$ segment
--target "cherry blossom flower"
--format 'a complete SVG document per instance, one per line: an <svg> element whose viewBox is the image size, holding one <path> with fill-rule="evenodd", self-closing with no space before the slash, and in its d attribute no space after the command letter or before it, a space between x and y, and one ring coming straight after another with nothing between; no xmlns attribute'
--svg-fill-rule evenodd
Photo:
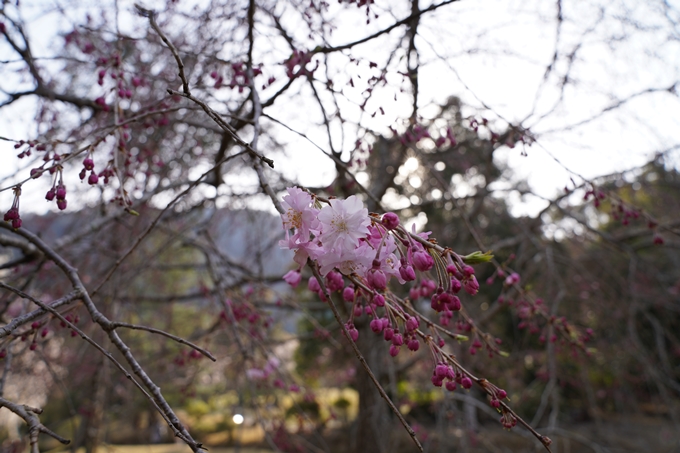
<svg viewBox="0 0 680 453"><path fill-rule="evenodd" d="M303 266L306 264L308 258L316 259L320 255L323 253L323 249L313 241L303 242L298 241L298 234L291 236L288 233L286 239L279 241L279 246L283 249L295 250L294 260L298 265Z"/></svg>
<svg viewBox="0 0 680 453"><path fill-rule="evenodd" d="M284 196L282 201L282 205L286 211L282 216L283 223L285 230L293 229L297 230L296 235L300 238L301 242L309 242L310 230L315 230L318 225L317 214L317 210L311 207L312 199L310 194L296 187L287 188L288 195Z"/></svg>
<svg viewBox="0 0 680 453"><path fill-rule="evenodd" d="M346 275L353 273L364 274L366 270L371 268L373 260L375 256L375 251L365 242L355 249L339 248L328 250L317 259L320 266L320 273L324 276L335 268Z"/></svg>
<svg viewBox="0 0 680 453"><path fill-rule="evenodd" d="M359 239L365 237L369 232L368 227L370 224L370 220L368 216L368 210L364 207L360 199L353 195L344 200L332 199L329 206L322 208L318 215L318 219L321 224L321 233L319 237L323 245L327 250L338 248L351 248L358 244Z"/></svg>

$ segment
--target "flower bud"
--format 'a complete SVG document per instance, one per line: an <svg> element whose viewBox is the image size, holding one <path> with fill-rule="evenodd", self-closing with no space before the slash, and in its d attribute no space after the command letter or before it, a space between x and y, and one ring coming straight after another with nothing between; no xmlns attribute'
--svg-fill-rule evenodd
<svg viewBox="0 0 680 453"><path fill-rule="evenodd" d="M407 345L408 349L414 352L418 351L420 344L419 346L419 342L416 338L412 338L408 341Z"/></svg>
<svg viewBox="0 0 680 453"><path fill-rule="evenodd" d="M414 267L418 270L422 272L430 270L434 265L434 259L427 252L423 251L418 251L413 254L412 259L412 263Z"/></svg>
<svg viewBox="0 0 680 453"><path fill-rule="evenodd" d="M418 319L414 317L409 317L406 322L406 330L410 332L411 331L413 331L417 329L419 325Z"/></svg>
<svg viewBox="0 0 680 453"><path fill-rule="evenodd" d="M474 275L473 275L468 278L465 279L463 283L465 291L469 294L474 296L478 291L480 286Z"/></svg>
<svg viewBox="0 0 680 453"><path fill-rule="evenodd" d="M376 318L374 318L370 323L370 327L373 332L377 333L381 333L383 329L383 325L381 320Z"/></svg>
<svg viewBox="0 0 680 453"><path fill-rule="evenodd" d="M399 270L401 278L406 281L412 281L416 279L415 271L411 265L407 265L405 266L401 266Z"/></svg>
<svg viewBox="0 0 680 453"><path fill-rule="evenodd" d="M382 290L386 289L386 283L387 281L384 272L380 270L373 269L368 272L367 279L368 283L373 289Z"/></svg>
<svg viewBox="0 0 680 453"><path fill-rule="evenodd" d="M321 290L321 288L316 278L317 277L310 277L308 281L308 289L313 292L317 292Z"/></svg>
<svg viewBox="0 0 680 453"><path fill-rule="evenodd" d="M441 387L443 383L443 380L436 375L432 375L431 380L431 381L434 386Z"/></svg>
<svg viewBox="0 0 680 453"><path fill-rule="evenodd" d="M348 286L346 287L345 287L342 294L343 298L346 302L353 302L354 298L355 292L353 287Z"/></svg>
<svg viewBox="0 0 680 453"><path fill-rule="evenodd" d="M395 333L392 339L392 344L396 346L400 346L403 345L403 338L401 334L399 333Z"/></svg>
<svg viewBox="0 0 680 453"><path fill-rule="evenodd" d="M386 341L390 341L393 339L394 335L394 331L392 328L388 327L384 329L384 338Z"/></svg>
<svg viewBox="0 0 680 453"><path fill-rule="evenodd" d="M378 294L374 296L373 301L376 305L376 306L381 307L385 306L385 299L383 295L379 294Z"/></svg>
<svg viewBox="0 0 680 453"><path fill-rule="evenodd" d="M342 289L344 285L343 277L339 272L331 271L326 277L326 283L329 291L333 292L338 291Z"/></svg>
<svg viewBox="0 0 680 453"><path fill-rule="evenodd" d="M383 215L382 219L382 223L388 230L392 230L398 227L399 225L399 218L396 214L392 212L388 212Z"/></svg>
<svg viewBox="0 0 680 453"><path fill-rule="evenodd" d="M292 270L288 272L283 276L283 280L287 282L290 286L294 288L297 287L301 280L301 273L298 271L294 271Z"/></svg>

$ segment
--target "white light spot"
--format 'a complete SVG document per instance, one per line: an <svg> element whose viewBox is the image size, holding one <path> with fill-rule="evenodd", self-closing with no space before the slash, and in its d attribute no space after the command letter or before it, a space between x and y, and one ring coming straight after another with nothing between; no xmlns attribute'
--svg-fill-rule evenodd
<svg viewBox="0 0 680 453"><path fill-rule="evenodd" d="M418 169L419 165L418 159L414 157L410 157L404 162L403 167L404 167L406 171L410 172L414 171Z"/></svg>
<svg viewBox="0 0 680 453"><path fill-rule="evenodd" d="M242 424L244 422L244 418L243 415L239 414L235 414L232 419L235 424L238 425Z"/></svg>

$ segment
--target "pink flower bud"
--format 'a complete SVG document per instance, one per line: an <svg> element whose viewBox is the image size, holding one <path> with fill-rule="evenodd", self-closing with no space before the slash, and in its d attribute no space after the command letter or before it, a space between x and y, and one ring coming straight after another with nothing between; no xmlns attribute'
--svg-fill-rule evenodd
<svg viewBox="0 0 680 453"><path fill-rule="evenodd" d="M381 307L385 306L385 299L383 295L379 294L378 294L374 296L373 301L376 305L376 306Z"/></svg>
<svg viewBox="0 0 680 453"><path fill-rule="evenodd" d="M321 290L321 288L316 278L317 277L310 277L308 281L308 289L313 292L317 292Z"/></svg>
<svg viewBox="0 0 680 453"><path fill-rule="evenodd" d="M403 338L401 334L399 333L395 333L392 339L392 344L396 346L400 346L403 345Z"/></svg>
<svg viewBox="0 0 680 453"><path fill-rule="evenodd" d="M328 289L332 292L338 291L342 289L344 285L343 277L339 272L331 271L326 277L326 282Z"/></svg>
<svg viewBox="0 0 680 453"><path fill-rule="evenodd" d="M382 219L382 223L388 230L392 230L398 227L399 225L399 218L396 214L392 212L388 212L383 215Z"/></svg>
<svg viewBox="0 0 680 453"><path fill-rule="evenodd" d="M355 293L353 288L349 286L345 287L342 294L343 298L346 302L353 302Z"/></svg>
<svg viewBox="0 0 680 453"><path fill-rule="evenodd" d="M455 391L457 387L456 383L453 381L447 381L445 385L446 389L449 391Z"/></svg>
<svg viewBox="0 0 680 453"><path fill-rule="evenodd" d="M412 259L412 263L414 267L418 270L423 272L431 269L434 265L434 259L427 252L423 251L418 251L413 254Z"/></svg>
<svg viewBox="0 0 680 453"><path fill-rule="evenodd" d="M89 157L83 161L83 165L85 169L89 171L93 170L94 166L94 161Z"/></svg>
<svg viewBox="0 0 680 453"><path fill-rule="evenodd" d="M394 344L390 346L389 352L390 356L395 357L398 355L400 349L397 345L396 347Z"/></svg>
<svg viewBox="0 0 680 453"><path fill-rule="evenodd" d="M434 386L441 387L443 383L443 379L440 378L436 375L432 375L431 380L431 381Z"/></svg>
<svg viewBox="0 0 680 453"><path fill-rule="evenodd" d="M67 201L64 199L57 199L57 205L58 209L63 210L65 210L67 206Z"/></svg>
<svg viewBox="0 0 680 453"><path fill-rule="evenodd" d="M415 271L411 265L407 265L405 266L401 266L399 270L401 278L406 281L413 281L417 278L416 277Z"/></svg>
<svg viewBox="0 0 680 453"><path fill-rule="evenodd" d="M19 218L19 213L17 208L13 207L6 212L4 216L4 221L11 222L9 221L15 220Z"/></svg>
<svg viewBox="0 0 680 453"><path fill-rule="evenodd" d="M461 386L466 389L470 389L472 386L472 381L468 376L464 376L461 380Z"/></svg>
<svg viewBox="0 0 680 453"><path fill-rule="evenodd" d="M98 182L98 175L94 172L92 172L88 178L88 184L92 185L96 185Z"/></svg>
<svg viewBox="0 0 680 453"><path fill-rule="evenodd" d="M385 274L381 270L371 269L368 273L367 277L368 283L373 289L382 290L386 289L386 282L387 282Z"/></svg>
<svg viewBox="0 0 680 453"><path fill-rule="evenodd" d="M414 352L418 351L420 345L418 340L416 338L412 338L408 341L407 345L408 349Z"/></svg>
<svg viewBox="0 0 680 453"><path fill-rule="evenodd" d="M462 289L462 284L457 278L453 277L451 279L451 286L450 288L453 293L456 294Z"/></svg>
<svg viewBox="0 0 680 453"><path fill-rule="evenodd" d="M476 279L477 278L473 275L468 278L464 280L463 284L464 284L465 291L469 294L474 296L478 291L480 286Z"/></svg>
<svg viewBox="0 0 680 453"><path fill-rule="evenodd" d="M410 332L411 331L413 331L417 329L419 325L418 319L414 317L409 317L406 322L406 330Z"/></svg>
<svg viewBox="0 0 680 453"><path fill-rule="evenodd" d="M441 303L440 299L440 295L434 294L431 299L431 307L435 312L439 313L445 309L445 306Z"/></svg>
<svg viewBox="0 0 680 453"><path fill-rule="evenodd" d="M373 332L377 333L381 333L383 329L383 325L381 320L376 318L370 322L370 327Z"/></svg>
<svg viewBox="0 0 680 453"><path fill-rule="evenodd" d="M359 336L359 333L353 323L348 323L347 322L346 327L350 336L352 340L356 342Z"/></svg>
<svg viewBox="0 0 680 453"><path fill-rule="evenodd" d="M290 286L294 288L298 286L301 281L301 273L298 271L294 271L292 270L288 272L283 276L283 280L287 282Z"/></svg>
<svg viewBox="0 0 680 453"><path fill-rule="evenodd" d="M393 339L394 335L394 330L391 328L387 327L384 331L384 338L386 341L390 341Z"/></svg>

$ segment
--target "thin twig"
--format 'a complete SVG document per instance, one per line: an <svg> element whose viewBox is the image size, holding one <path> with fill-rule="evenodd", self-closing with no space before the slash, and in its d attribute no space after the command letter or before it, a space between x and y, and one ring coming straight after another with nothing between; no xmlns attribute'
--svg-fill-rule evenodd
<svg viewBox="0 0 680 453"><path fill-rule="evenodd" d="M179 67L179 73L183 86L183 91L179 92L168 88L167 92L172 95L178 95L186 98L199 105L212 120L226 132L240 145L246 149L249 154L258 159L266 163L272 168L274 168L274 163L272 159L267 158L256 151L255 148L240 138L235 130L216 112L204 102L193 96L190 92L187 80L183 70L184 66L177 50L167 37L155 22L155 12L145 9L138 5L136 5L139 14L149 19L150 24L168 46Z"/></svg>
<svg viewBox="0 0 680 453"><path fill-rule="evenodd" d="M314 263L309 260L308 266L316 278L326 298L336 320L340 326L344 335L349 342L357 358L367 373L379 392L381 396L387 403L411 437L413 441L421 452L425 451L417 438L415 433L398 409L391 400L373 373L358 347L351 337L331 297L331 295L325 285L324 280L320 275Z"/></svg>
<svg viewBox="0 0 680 453"><path fill-rule="evenodd" d="M161 335L171 339L181 344L189 346L215 362L216 358L208 351L200 347L195 344L180 337L156 328L122 322L112 322L111 324L112 328L122 327L134 330L141 330Z"/></svg>
<svg viewBox="0 0 680 453"><path fill-rule="evenodd" d="M138 4L134 5L140 15L148 18L151 26L158 34L163 41L170 49L175 59L178 66L180 80L181 78L184 93L189 96L191 95L188 81L184 72L184 65L180 57L177 49L169 39L163 34L155 20L156 13L154 11L144 8Z"/></svg>

